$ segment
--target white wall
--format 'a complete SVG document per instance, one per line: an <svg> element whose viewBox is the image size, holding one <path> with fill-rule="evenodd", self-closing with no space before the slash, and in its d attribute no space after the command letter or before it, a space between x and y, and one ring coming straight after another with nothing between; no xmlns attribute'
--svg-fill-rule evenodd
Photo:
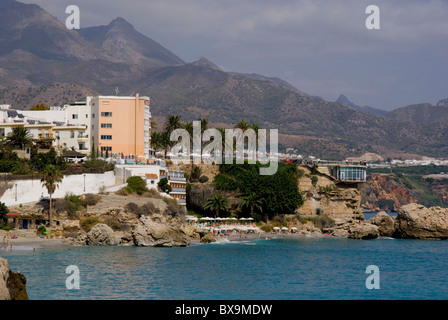
<svg viewBox="0 0 448 320"><path fill-rule="evenodd" d="M99 193L101 188L114 185L115 183L115 176L113 171L102 174L86 174L65 176L52 196L54 198L63 198L68 193L72 193L76 195L80 195L86 193ZM23 203L38 201L43 196L45 197L49 195L45 187L42 187L41 179L35 179L33 180L22 180L12 181L10 189L6 190L0 199L0 201L8 205L17 205Z"/></svg>

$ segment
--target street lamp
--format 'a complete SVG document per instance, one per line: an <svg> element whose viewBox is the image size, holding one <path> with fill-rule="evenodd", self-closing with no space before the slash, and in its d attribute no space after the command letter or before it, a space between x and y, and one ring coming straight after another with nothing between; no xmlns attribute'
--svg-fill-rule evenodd
<svg viewBox="0 0 448 320"><path fill-rule="evenodd" d="M86 187L85 180L86 176L87 175L83 174L84 180L84 192L86 191Z"/></svg>
<svg viewBox="0 0 448 320"><path fill-rule="evenodd" d="M18 201L17 194L17 182L15 185L15 201L17 202Z"/></svg>

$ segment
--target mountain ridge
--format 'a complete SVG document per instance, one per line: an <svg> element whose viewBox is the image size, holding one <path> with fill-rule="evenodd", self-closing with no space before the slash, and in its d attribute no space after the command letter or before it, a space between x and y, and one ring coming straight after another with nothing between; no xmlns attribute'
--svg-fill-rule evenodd
<svg viewBox="0 0 448 320"><path fill-rule="evenodd" d="M225 72L208 59L201 57L198 61L187 63L148 37L135 30L131 24L122 18L113 19L107 26L88 27L77 32L65 29L56 19L35 5L20 4L13 0L1 3L0 22L0 44L6 44L0 54L0 103L16 103L20 106L34 101L32 95L21 101L15 93L27 91L34 92L51 84L51 92L63 99L78 97L88 89L103 95L114 94L117 85L122 95L144 94L151 96L152 113L156 117L163 117L170 114L179 114L185 122L208 117L211 123L231 126L243 119L269 129L278 129L282 139L281 143L291 147L297 146L315 156L338 159L350 156L358 156L368 152L380 154L384 157L389 155L420 154L430 156L448 155L448 125L441 120L435 125L426 123L408 122L404 125L401 120L357 110L350 106L310 96L281 79L254 74L242 74L235 72ZM10 37L3 31L23 22L20 30L28 30L29 25L38 26L31 40L18 32L12 33ZM70 96L61 94L64 87L73 91ZM41 43L34 39L51 39Z"/></svg>

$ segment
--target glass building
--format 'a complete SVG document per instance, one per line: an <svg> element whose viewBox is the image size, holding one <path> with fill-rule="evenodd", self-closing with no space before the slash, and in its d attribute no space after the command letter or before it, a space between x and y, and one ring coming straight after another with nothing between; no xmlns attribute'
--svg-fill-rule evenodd
<svg viewBox="0 0 448 320"><path fill-rule="evenodd" d="M350 165L352 166L338 166L337 169L337 174L336 179L342 181L362 181L362 182L366 181L366 169L368 169L364 166L356 166Z"/></svg>

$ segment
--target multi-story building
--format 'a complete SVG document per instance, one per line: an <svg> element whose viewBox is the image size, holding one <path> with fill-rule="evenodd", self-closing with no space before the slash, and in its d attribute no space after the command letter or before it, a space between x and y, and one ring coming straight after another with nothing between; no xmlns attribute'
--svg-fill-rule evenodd
<svg viewBox="0 0 448 320"><path fill-rule="evenodd" d="M115 156L131 156L140 161L148 159L150 155L150 138L151 130L150 97L135 95L137 96L99 96L87 98L87 104L91 109L91 120L90 124L92 137L92 143L100 152Z"/></svg>
<svg viewBox="0 0 448 320"><path fill-rule="evenodd" d="M71 106L58 107L54 107L50 110L42 111L14 110L4 106L0 110L0 136L5 137L12 131L14 127L23 127L27 129L32 137L36 142L44 142L53 146L56 150L71 149L73 148L86 154L90 151L88 140L89 134L89 129L87 124L77 121L67 121L67 113L70 112Z"/></svg>

